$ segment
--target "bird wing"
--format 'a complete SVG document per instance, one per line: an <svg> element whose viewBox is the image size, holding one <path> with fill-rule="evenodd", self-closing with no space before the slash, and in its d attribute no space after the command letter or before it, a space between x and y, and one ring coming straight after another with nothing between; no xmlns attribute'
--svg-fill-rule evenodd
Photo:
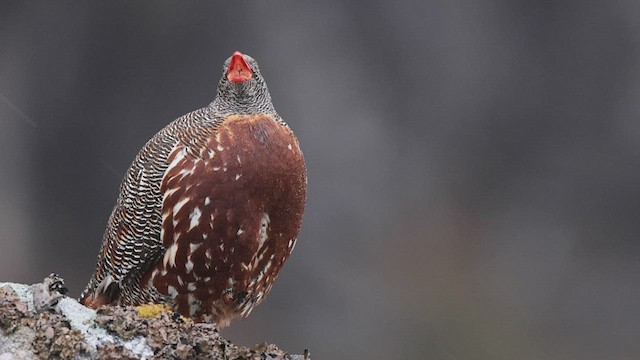
<svg viewBox="0 0 640 360"><path fill-rule="evenodd" d="M101 250L98 256L96 271L81 296L81 300L85 305L95 307L105 304L122 303L119 295L123 292L134 298L126 299L125 303L143 302L150 301L151 294L141 290L138 281L162 255L165 250L161 238L162 222L161 213L164 194L160 191L162 180L170 164L167 160L170 153L198 139L194 138L186 139L180 137L184 129L192 127L195 120L205 115L203 108L185 115L171 123L150 139L140 151L128 170L121 184L119 196L108 222ZM197 132L187 132L187 136L194 136Z"/></svg>

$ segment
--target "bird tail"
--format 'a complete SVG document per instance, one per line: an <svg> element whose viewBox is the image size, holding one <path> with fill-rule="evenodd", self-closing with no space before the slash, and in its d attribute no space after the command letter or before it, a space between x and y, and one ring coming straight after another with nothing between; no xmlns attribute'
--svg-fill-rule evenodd
<svg viewBox="0 0 640 360"><path fill-rule="evenodd" d="M88 307L95 309L103 305L113 305L117 302L120 292L120 287L116 281L114 281L113 276L107 275L99 282L93 277L86 288L80 296L79 301L82 304Z"/></svg>

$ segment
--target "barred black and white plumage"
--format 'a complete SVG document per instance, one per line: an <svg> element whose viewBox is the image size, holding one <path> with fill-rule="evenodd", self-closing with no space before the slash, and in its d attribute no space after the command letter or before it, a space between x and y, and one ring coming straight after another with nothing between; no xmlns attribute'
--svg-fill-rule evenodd
<svg viewBox="0 0 640 360"><path fill-rule="evenodd" d="M119 196L108 223L98 258L96 271L81 296L81 302L92 307L109 304L135 305L149 302L166 303L182 314L201 320L212 320L224 326L237 315L245 316L264 298L294 246L302 219L306 195L306 171L303 157L296 138L274 109L266 86L254 59L236 52L225 63L215 100L208 106L182 116L157 133L139 152L122 182Z"/></svg>

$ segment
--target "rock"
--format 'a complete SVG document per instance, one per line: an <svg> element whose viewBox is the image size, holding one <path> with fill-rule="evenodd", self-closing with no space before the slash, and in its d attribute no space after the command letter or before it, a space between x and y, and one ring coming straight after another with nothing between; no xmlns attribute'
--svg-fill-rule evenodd
<svg viewBox="0 0 640 360"><path fill-rule="evenodd" d="M48 310L55 306L62 297L68 292L64 284L64 280L56 274L52 273L41 283L32 285L33 291L33 304L37 312Z"/></svg>
<svg viewBox="0 0 640 360"><path fill-rule="evenodd" d="M237 346L222 337L214 324L196 323L173 313L169 310L151 306L133 307L103 307L96 311L85 307L67 296L63 279L52 273L43 282L29 286L24 284L0 283L0 360L61 359L228 359L310 359L307 352L303 355L291 355L270 344L260 344L253 348Z"/></svg>
<svg viewBox="0 0 640 360"><path fill-rule="evenodd" d="M0 287L0 328L8 333L12 333L21 323L23 319L29 316L28 306L27 306L26 302L22 301L17 292L9 284L4 286Z"/></svg>

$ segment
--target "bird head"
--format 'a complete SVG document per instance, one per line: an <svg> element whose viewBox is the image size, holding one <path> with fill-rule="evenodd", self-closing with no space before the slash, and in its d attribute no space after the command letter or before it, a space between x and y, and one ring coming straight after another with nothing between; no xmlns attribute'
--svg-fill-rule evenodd
<svg viewBox="0 0 640 360"><path fill-rule="evenodd" d="M216 98L212 104L217 111L226 114L243 114L266 113L275 113L268 89L257 63L251 56L235 51L225 62L223 66L223 73L219 83Z"/></svg>

